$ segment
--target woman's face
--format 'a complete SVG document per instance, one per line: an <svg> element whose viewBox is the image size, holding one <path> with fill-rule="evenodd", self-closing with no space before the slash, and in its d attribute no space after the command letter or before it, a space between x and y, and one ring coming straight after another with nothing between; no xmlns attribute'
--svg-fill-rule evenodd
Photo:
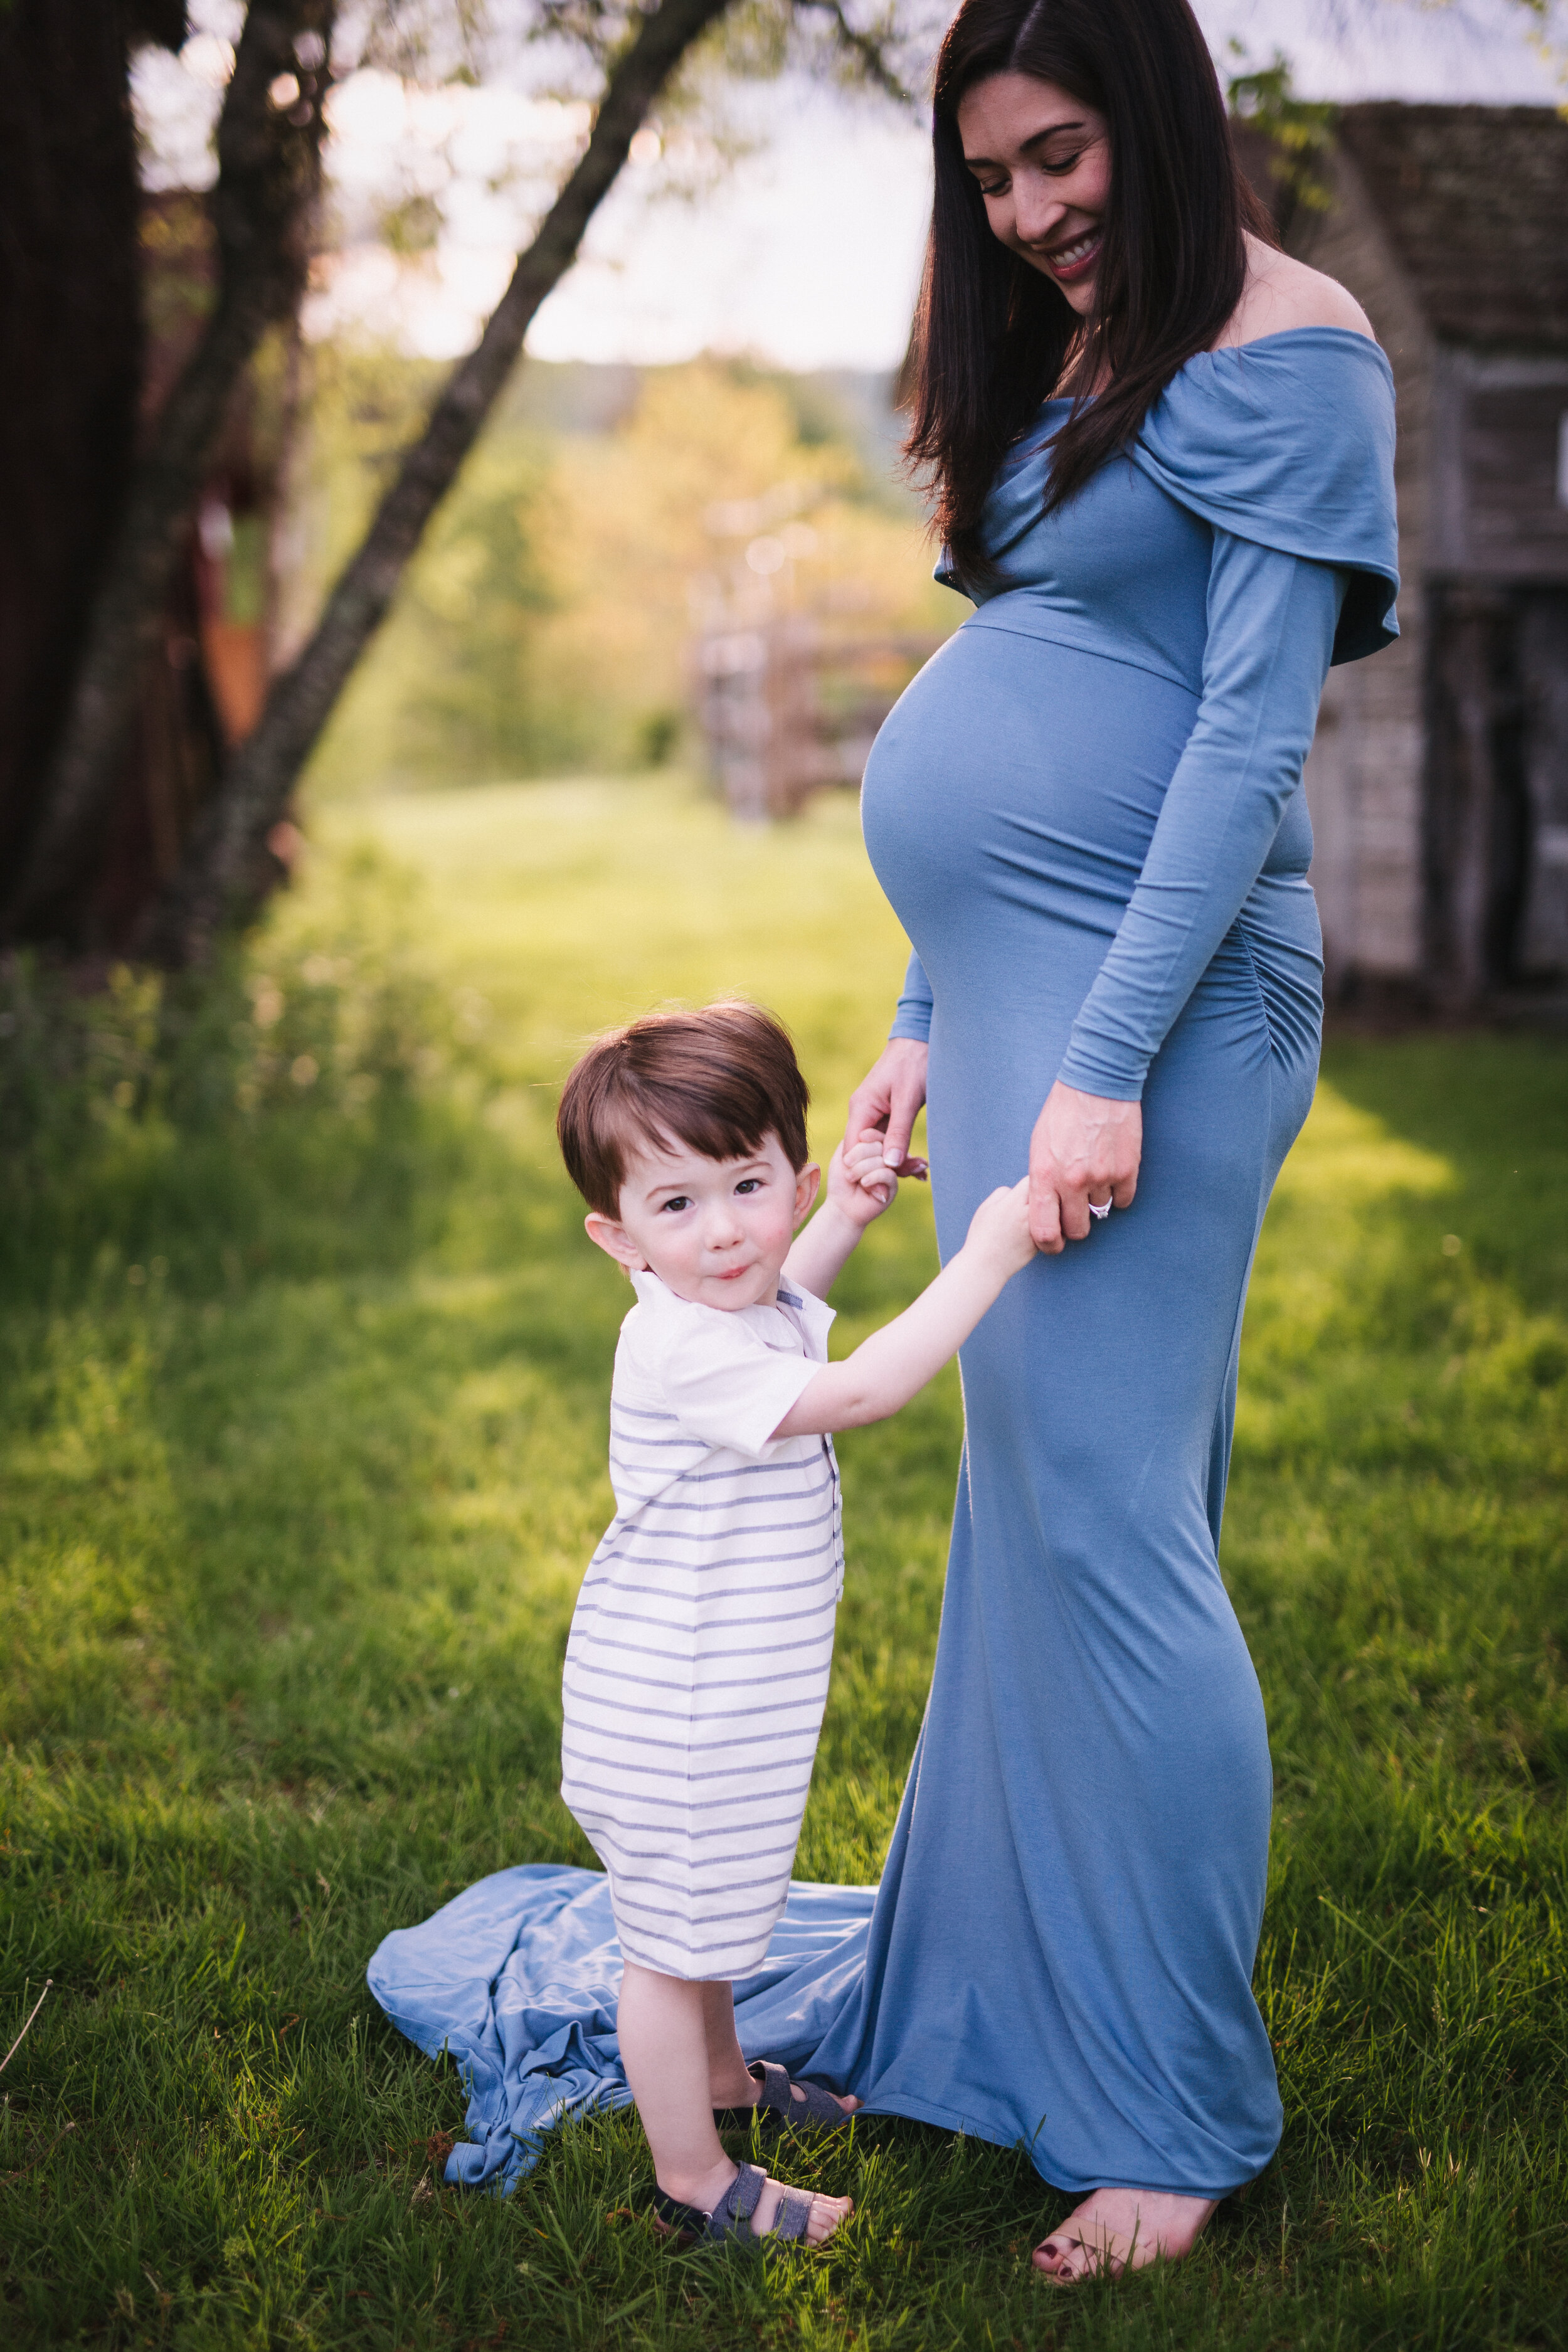
<svg viewBox="0 0 1568 2352"><path fill-rule="evenodd" d="M1011 250L1052 280L1080 317L1092 311L1103 216L1110 193L1110 158L1105 118L1054 84L1017 72L1005 72L975 83L961 100L955 112L964 159L982 193L992 232Z"/></svg>

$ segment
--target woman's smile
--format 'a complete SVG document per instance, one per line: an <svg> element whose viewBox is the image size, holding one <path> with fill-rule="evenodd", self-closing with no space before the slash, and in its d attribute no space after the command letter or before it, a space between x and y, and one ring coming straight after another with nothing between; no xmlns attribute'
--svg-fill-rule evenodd
<svg viewBox="0 0 1568 2352"><path fill-rule="evenodd" d="M1059 246L1039 257L1042 264L1058 281L1067 282L1092 273L1100 254L1101 240L1099 230L1091 230L1064 246Z"/></svg>

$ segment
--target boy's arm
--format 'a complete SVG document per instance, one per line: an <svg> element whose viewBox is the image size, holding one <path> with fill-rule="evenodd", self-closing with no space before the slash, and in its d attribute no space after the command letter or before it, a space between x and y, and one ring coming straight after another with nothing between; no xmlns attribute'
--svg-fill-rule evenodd
<svg viewBox="0 0 1568 2352"><path fill-rule="evenodd" d="M829 1196L796 1238L784 1263L783 1274L819 1298L825 1298L861 1237L864 1228L846 1215L836 1202Z"/></svg>
<svg viewBox="0 0 1568 2352"><path fill-rule="evenodd" d="M869 1223L885 1211L897 1192L897 1179L879 1160L880 1138L877 1137L872 1150L862 1142L847 1158L841 1142L829 1162L823 1202L792 1245L782 1272L816 1297L825 1299ZM858 1171L863 1168L869 1181L862 1183Z"/></svg>
<svg viewBox="0 0 1568 2352"><path fill-rule="evenodd" d="M773 1433L774 1438L825 1433L884 1419L901 1408L954 1355L1012 1276L1036 1255L1028 1229L1028 1185L1026 1181L993 1193L977 1210L963 1247L907 1310L872 1335L845 1360L826 1366L815 1377Z"/></svg>

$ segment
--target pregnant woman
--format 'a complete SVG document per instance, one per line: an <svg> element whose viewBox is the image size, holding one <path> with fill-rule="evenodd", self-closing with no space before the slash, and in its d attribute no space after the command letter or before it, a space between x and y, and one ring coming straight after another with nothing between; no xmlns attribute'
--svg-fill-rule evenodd
<svg viewBox="0 0 1568 2352"><path fill-rule="evenodd" d="M798 1888L758 1976L735 1990L742 2048L889 2112L1027 2148L1043 2177L1082 2200L1034 2260L1058 2282L1188 2251L1220 2198L1268 2162L1282 2123L1269 2043L1250 1989L1267 1878L1271 1781L1261 1694L1216 1564L1246 1286L1269 1190L1312 1097L1322 971L1301 773L1327 667L1389 642L1394 586L1392 374L1358 308L1338 286L1279 255L1238 175L1213 65L1185 0L964 0L937 66L934 221L918 333L914 449L934 478L947 578L978 606L892 712L867 767L863 814L870 857L916 948L889 1045L851 1103L851 1134L879 1133L896 1167L926 1099L940 1244L951 1255L982 1197L1027 1170L1039 1250L962 1350L967 1431L933 1686L879 1891ZM474 1886L428 1923L388 1936L370 1971L378 1997L426 2049L458 2053L470 2084L470 2142L452 2151L451 2179L512 2178L550 2119L595 2099L627 2097L613 2032L620 1966L601 1875L526 1864Z"/></svg>
<svg viewBox="0 0 1568 2352"><path fill-rule="evenodd" d="M895 1166L925 1098L940 1244L955 1248L980 1198L1028 1164L1037 1259L962 1350L967 1433L932 1691L870 1931L865 1974L810 2068L879 2109L1027 2146L1044 2177L1084 2200L1034 2258L1058 2280L1187 2251L1221 2198L1268 2161L1282 2121L1269 2045L1249 1984L1264 1903L1272 1783L1259 1685L1216 1566L1245 1288L1269 1190L1311 1101L1319 1048L1321 969L1301 774L1327 668L1388 642L1394 587L1392 374L1345 291L1276 251L1237 172L1212 62L1185 0L967 0L945 38L935 81L935 213L918 334L913 449L935 479L948 579L978 608L907 691L879 737L864 781L869 856L916 950L888 1048L851 1103L850 1133L882 1129Z"/></svg>

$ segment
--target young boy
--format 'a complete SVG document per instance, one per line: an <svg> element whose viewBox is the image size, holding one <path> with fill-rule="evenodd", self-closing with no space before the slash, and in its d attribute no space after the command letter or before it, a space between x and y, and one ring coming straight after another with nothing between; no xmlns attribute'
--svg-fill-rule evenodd
<svg viewBox="0 0 1568 2352"><path fill-rule="evenodd" d="M589 1204L588 1234L628 1272L638 1297L619 1335L611 1399L610 1465L617 1511L589 1567L573 1622L564 1670L563 1797L605 1865L625 1969L617 2021L623 2063L654 2158L660 2226L714 2238L765 2234L821 2245L852 2209L849 2200L797 2194L723 2153L714 2111L765 2105L798 2121L844 2123L855 2105L768 2065L749 2071L736 2038L731 1983L759 1968L786 1898L825 1701L843 1567L837 1472L829 1433L890 1416L950 1360L1011 1276L1032 1258L1025 1182L994 1192L976 1212L964 1245L913 1305L837 1364L827 1362L828 1291L862 1234L897 1191L877 1138L832 1157L823 1205L796 1238L816 1199L821 1171L806 1154L807 1091L784 1030L756 1006L725 1002L694 1013L653 1013L595 1045L568 1076L557 1128L568 1171Z"/></svg>

